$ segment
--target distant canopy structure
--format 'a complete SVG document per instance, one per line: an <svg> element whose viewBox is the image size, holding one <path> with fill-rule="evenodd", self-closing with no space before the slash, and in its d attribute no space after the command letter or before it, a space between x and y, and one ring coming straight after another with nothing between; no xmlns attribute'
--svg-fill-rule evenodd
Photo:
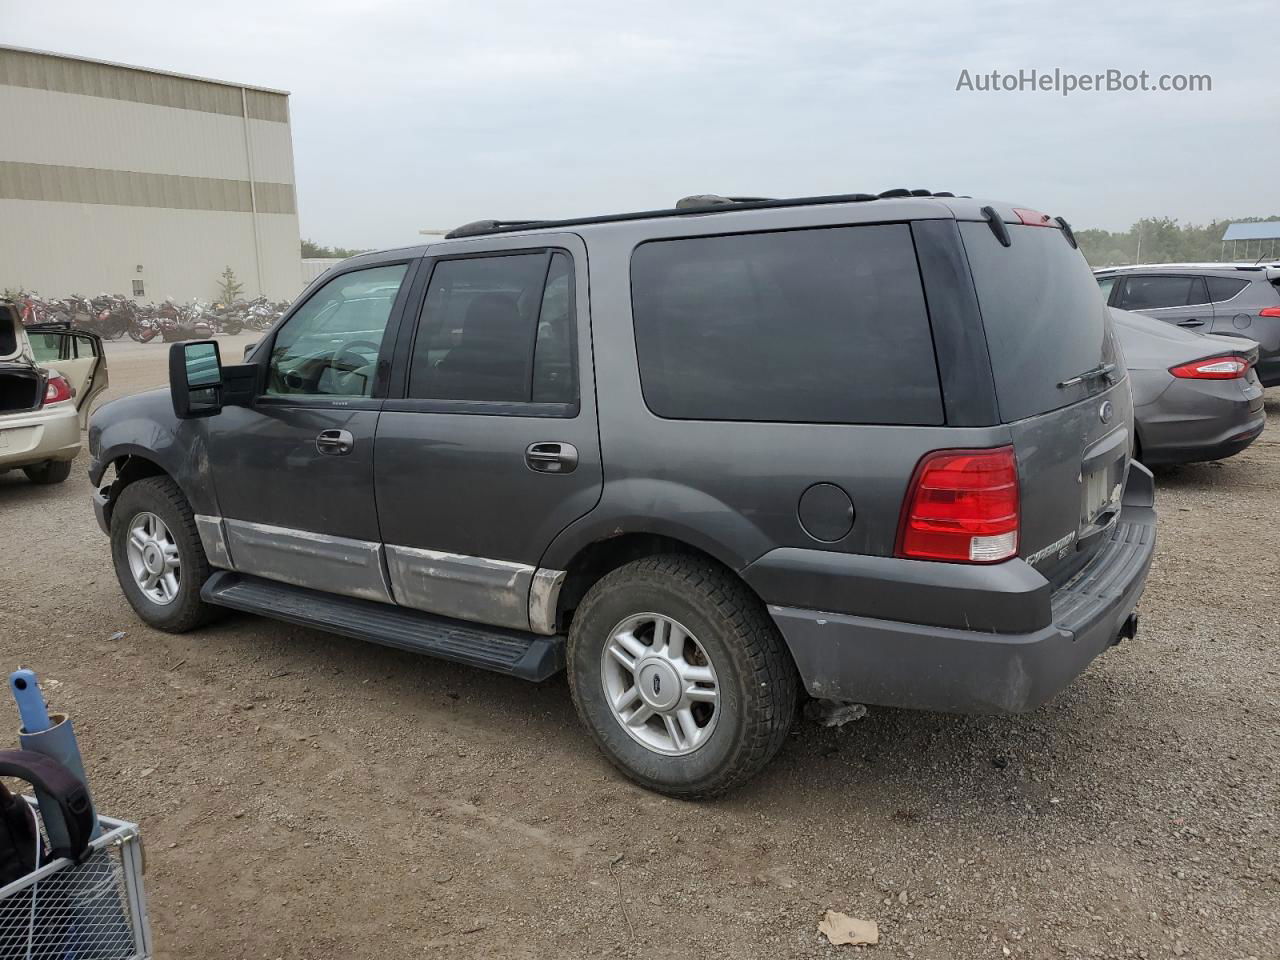
<svg viewBox="0 0 1280 960"><path fill-rule="evenodd" d="M1222 239L1222 260L1254 259L1275 259L1280 251L1280 221L1265 222L1233 223L1228 225ZM1229 258L1226 253L1227 244L1231 244L1232 251Z"/></svg>

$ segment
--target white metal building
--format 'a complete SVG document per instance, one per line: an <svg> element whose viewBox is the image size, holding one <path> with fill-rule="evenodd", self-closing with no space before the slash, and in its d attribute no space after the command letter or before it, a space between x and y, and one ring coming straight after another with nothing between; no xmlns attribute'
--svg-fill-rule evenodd
<svg viewBox="0 0 1280 960"><path fill-rule="evenodd" d="M21 288L58 298L73 294L123 293L144 301L213 299L224 268L231 266L248 297L291 298L299 292L300 246L287 92L0 45L0 289Z"/></svg>

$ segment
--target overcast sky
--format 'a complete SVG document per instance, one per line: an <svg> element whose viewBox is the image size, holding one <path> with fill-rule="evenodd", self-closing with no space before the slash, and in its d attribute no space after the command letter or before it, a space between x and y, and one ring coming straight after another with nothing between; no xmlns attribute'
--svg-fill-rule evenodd
<svg viewBox="0 0 1280 960"><path fill-rule="evenodd" d="M555 217L667 206L690 193L796 196L918 187L1010 200L1064 216L1078 227L1122 228L1141 216L1166 215L1201 223L1215 217L1280 214L1280 87L1275 83L1278 9L1274 0L1037 3L997 0L982 2L666 2L415 0L202 3L0 0L0 42L290 90L301 231L318 242L369 248L417 241L417 230L485 218ZM1081 74L1107 70L1212 75L1210 93L957 93L960 74L1056 68Z"/></svg>

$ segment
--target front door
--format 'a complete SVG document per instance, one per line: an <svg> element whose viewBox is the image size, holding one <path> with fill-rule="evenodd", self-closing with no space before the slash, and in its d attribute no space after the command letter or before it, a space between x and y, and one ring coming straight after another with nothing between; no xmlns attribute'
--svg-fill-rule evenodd
<svg viewBox="0 0 1280 960"><path fill-rule="evenodd" d="M318 289L282 324L258 353L266 355L259 396L247 407L229 406L208 420L209 457L231 566L241 572L347 595L390 602L380 557L380 540L373 488L374 441L396 322L406 296L412 262L398 262L343 272Z"/></svg>
<svg viewBox="0 0 1280 960"><path fill-rule="evenodd" d="M553 235L530 240L493 238L473 244L474 253L429 259L422 268L430 273L417 324L403 324L392 389L377 427L375 471L378 510L393 595L400 604L456 618L543 632L552 630L548 603L563 574L538 568L540 558L554 537L598 502L602 481L592 368L585 247L576 235Z"/></svg>

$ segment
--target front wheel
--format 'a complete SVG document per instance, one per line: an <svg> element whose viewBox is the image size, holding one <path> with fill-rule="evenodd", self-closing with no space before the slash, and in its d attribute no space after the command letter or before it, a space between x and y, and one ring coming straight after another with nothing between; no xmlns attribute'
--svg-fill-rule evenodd
<svg viewBox="0 0 1280 960"><path fill-rule="evenodd" d="M219 611L201 600L199 592L211 571L198 534L192 510L176 483L171 478L158 476L139 480L124 489L113 508L111 520L111 542L113 562L122 591L140 618L153 627L176 633L187 631L212 620Z"/></svg>
<svg viewBox="0 0 1280 960"><path fill-rule="evenodd" d="M665 555L638 560L613 571L593 586L574 615L567 654L570 687L578 714L608 758L626 775L645 787L674 796L692 799L715 796L749 779L765 766L783 744L795 714L798 687L794 665L777 630L758 598L730 573L701 556Z"/></svg>

